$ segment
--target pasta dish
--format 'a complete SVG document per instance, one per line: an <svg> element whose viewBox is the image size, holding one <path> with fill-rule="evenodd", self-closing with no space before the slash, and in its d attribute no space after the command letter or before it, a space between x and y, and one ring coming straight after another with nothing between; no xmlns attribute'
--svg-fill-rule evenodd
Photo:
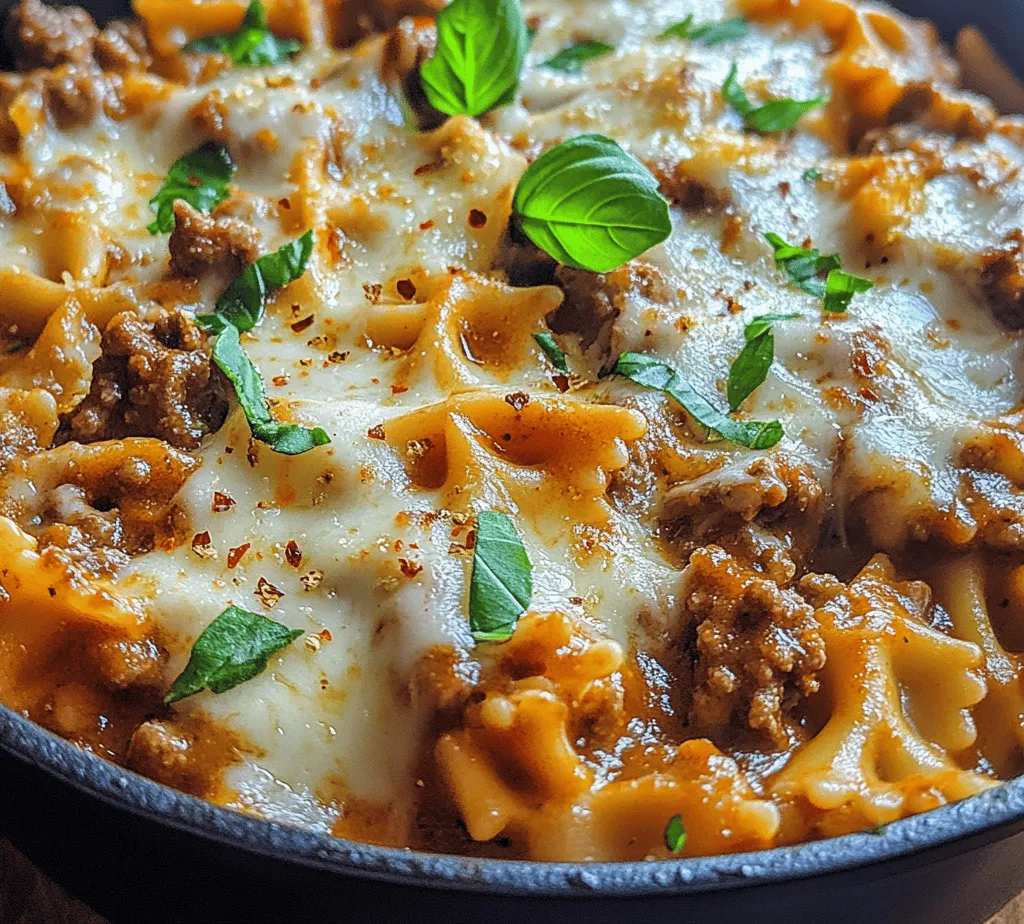
<svg viewBox="0 0 1024 924"><path fill-rule="evenodd" d="M874 828L989 788L1024 772L1024 121L969 90L929 24L850 0L496 0L136 0L133 19L98 25L84 9L19 0L6 21L13 70L0 77L0 702L92 752L175 788L245 813L365 842L471 855L533 860L629 860L753 850Z"/></svg>

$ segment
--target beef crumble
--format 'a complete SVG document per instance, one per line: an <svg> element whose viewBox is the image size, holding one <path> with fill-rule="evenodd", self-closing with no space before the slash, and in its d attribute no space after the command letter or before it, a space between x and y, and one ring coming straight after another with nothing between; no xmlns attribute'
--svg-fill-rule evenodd
<svg viewBox="0 0 1024 924"><path fill-rule="evenodd" d="M170 236L169 243L172 270L183 276L198 277L207 268L217 264L231 262L239 269L255 261L259 255L259 234L253 227L240 219L228 217L215 218L197 210L183 200L174 202L175 227Z"/></svg>

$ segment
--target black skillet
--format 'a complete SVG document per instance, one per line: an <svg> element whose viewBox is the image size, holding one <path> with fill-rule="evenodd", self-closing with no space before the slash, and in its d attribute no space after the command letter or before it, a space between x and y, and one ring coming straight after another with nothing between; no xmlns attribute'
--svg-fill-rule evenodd
<svg viewBox="0 0 1024 924"><path fill-rule="evenodd" d="M202 922L443 922L482 924L553 922L605 924L980 924L1024 888L1024 777L948 807L891 824L880 831L757 853L690 860L604 864L548 864L460 858L369 846L268 823L215 807L122 770L67 743L0 707L0 831L68 889L118 924L198 924ZM1018 73L1024 75L1024 0L902 0L895 5L915 15L932 18L949 40L962 25L977 24ZM128 13L128 2L78 0L102 20Z"/></svg>

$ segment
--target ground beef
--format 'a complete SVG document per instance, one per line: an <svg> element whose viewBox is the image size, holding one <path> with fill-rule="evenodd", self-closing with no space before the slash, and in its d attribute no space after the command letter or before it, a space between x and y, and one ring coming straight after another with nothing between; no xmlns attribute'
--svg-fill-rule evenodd
<svg viewBox="0 0 1024 924"><path fill-rule="evenodd" d="M199 277L207 267L230 260L238 270L255 261L259 255L259 234L252 226L236 218L214 218L195 209L183 200L178 200L174 205L175 226L169 240L172 270L182 276Z"/></svg>
<svg viewBox="0 0 1024 924"><path fill-rule="evenodd" d="M818 690L817 674L825 664L825 646L811 607L799 595L745 567L720 547L708 546L694 552L684 573L682 591L683 608L695 627L692 654L694 661L694 689L689 719L695 730L725 744L734 729L748 727L772 747L783 748L791 744L796 731L789 713L800 698Z"/></svg>
<svg viewBox="0 0 1024 924"><path fill-rule="evenodd" d="M983 255L980 264L981 288L995 317L1008 328L1018 330L1024 328L1024 231L1018 229L1008 235L1002 247Z"/></svg>
<svg viewBox="0 0 1024 924"><path fill-rule="evenodd" d="M92 61L93 46L99 31L91 15L85 10L77 6L53 7L38 0L21 0L9 12L4 31L4 39L19 70L26 71L41 68L52 68L66 64L80 65Z"/></svg>
<svg viewBox="0 0 1024 924"><path fill-rule="evenodd" d="M144 316L129 311L112 318L102 337L102 356L95 362L89 395L63 423L56 442L74 441L87 443L133 436L154 436L182 449L196 449L204 435L221 427L228 410L228 386L222 375L211 364L204 333L185 312L159 309Z"/></svg>
<svg viewBox="0 0 1024 924"><path fill-rule="evenodd" d="M132 20L113 21L99 33L94 46L94 57L98 65L105 71L124 73L147 70L152 63L152 56L144 26L140 22Z"/></svg>

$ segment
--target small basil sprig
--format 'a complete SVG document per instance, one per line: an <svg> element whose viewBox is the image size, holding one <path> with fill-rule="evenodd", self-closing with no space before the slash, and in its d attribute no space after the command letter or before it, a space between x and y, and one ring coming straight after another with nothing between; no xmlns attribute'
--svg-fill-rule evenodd
<svg viewBox="0 0 1024 924"><path fill-rule="evenodd" d="M756 318L744 326L745 346L731 365L727 382L727 396L730 408L734 412L749 395L765 381L774 357L774 337L772 326L774 322L799 317L798 313L767 313Z"/></svg>
<svg viewBox="0 0 1024 924"><path fill-rule="evenodd" d="M836 254L821 254L818 249L803 248L790 245L777 234L770 232L764 236L773 249L776 264L798 288L823 300L823 310L833 313L841 313L847 310L855 294L871 289L874 285L870 280L841 271L841 258Z"/></svg>
<svg viewBox="0 0 1024 924"><path fill-rule="evenodd" d="M301 42L294 39L280 39L269 30L264 5L260 0L252 0L246 11L239 29L235 33L211 35L194 40L184 47L184 52L205 53L222 53L228 55L237 66L248 67L262 67L281 63L301 50Z"/></svg>
<svg viewBox="0 0 1024 924"><path fill-rule="evenodd" d="M173 230L175 223L173 207L175 201L181 199L199 211L207 213L229 196L229 183L237 168L227 150L221 145L211 142L205 142L176 160L172 165L163 184L149 202L149 206L156 214L156 219L146 227L151 234L165 233Z"/></svg>
<svg viewBox="0 0 1024 924"><path fill-rule="evenodd" d="M288 645L302 634L302 629L291 629L275 621L236 606L230 606L204 629L193 645L187 666L175 680L164 698L164 702L170 704L209 688L215 694L223 693L260 674L265 670L270 656Z"/></svg>
<svg viewBox="0 0 1024 924"><path fill-rule="evenodd" d="M570 139L544 153L526 169L517 186L513 201L513 214L517 227L535 244L561 264L595 272L609 272L666 239L672 231L669 209L652 174L614 141L599 134L583 134Z"/></svg>
<svg viewBox="0 0 1024 924"><path fill-rule="evenodd" d="M685 846L686 840L686 832L680 815L678 814L672 817L667 824L664 833L664 840L667 847L671 853L676 854Z"/></svg>
<svg viewBox="0 0 1024 924"><path fill-rule="evenodd" d="M568 373L569 371L565 353L558 344L550 332L542 332L533 335L535 340L552 364L559 372Z"/></svg>
<svg viewBox="0 0 1024 924"><path fill-rule="evenodd" d="M260 373L242 348L239 332L251 330L262 318L266 296L300 277L305 270L313 245L312 231L307 231L302 237L259 259L234 280L216 301L215 313L196 316L196 321L216 336L212 354L213 360L231 382L254 438L270 446L274 451L288 455L296 455L330 442L327 433L320 427L310 429L296 424L287 424L276 421L269 411L264 384Z"/></svg>
<svg viewBox="0 0 1024 924"><path fill-rule="evenodd" d="M619 356L612 374L621 375L644 387L661 391L675 400L702 426L717 433L725 439L752 449L767 449L779 442L783 435L782 425L777 420L765 422L736 420L719 411L706 399L685 382L677 371L653 357L642 353L626 352Z"/></svg>
<svg viewBox="0 0 1024 924"><path fill-rule="evenodd" d="M229 324L243 332L251 331L262 318L266 299L268 295L300 277L304 272L313 248L313 231L308 231L299 238L266 255L259 258L234 279L218 298L215 307L215 314L198 316L197 320L213 332L222 329L222 325Z"/></svg>
<svg viewBox="0 0 1024 924"><path fill-rule="evenodd" d="M749 32L749 27L747 21L740 17L714 22L705 23L697 26L693 25L694 16L690 13L685 19L670 26L660 34L659 38L664 39L672 37L699 41L709 46L744 38Z"/></svg>
<svg viewBox="0 0 1024 924"><path fill-rule="evenodd" d="M437 110L448 115L463 114L476 117L513 100L519 84L519 76L528 50L529 40L520 0L454 0L437 14L437 43L435 53L420 69L421 83L428 101Z"/></svg>
<svg viewBox="0 0 1024 924"><path fill-rule="evenodd" d="M469 623L473 637L478 641L505 641L512 635L517 622L529 606L532 596L532 566L511 518L497 511L482 511L477 517L469 602Z"/></svg>
<svg viewBox="0 0 1024 924"><path fill-rule="evenodd" d="M760 106L752 105L737 80L737 64L733 63L722 87L723 96L736 112L742 116L747 126L761 133L775 133L792 129L804 114L825 104L829 98L824 95L810 100L799 101L788 98L776 98Z"/></svg>
<svg viewBox="0 0 1024 924"><path fill-rule="evenodd" d="M614 52L614 47L604 42L592 40L578 42L567 47L542 63L543 67L571 74L580 73L583 64L588 61Z"/></svg>

